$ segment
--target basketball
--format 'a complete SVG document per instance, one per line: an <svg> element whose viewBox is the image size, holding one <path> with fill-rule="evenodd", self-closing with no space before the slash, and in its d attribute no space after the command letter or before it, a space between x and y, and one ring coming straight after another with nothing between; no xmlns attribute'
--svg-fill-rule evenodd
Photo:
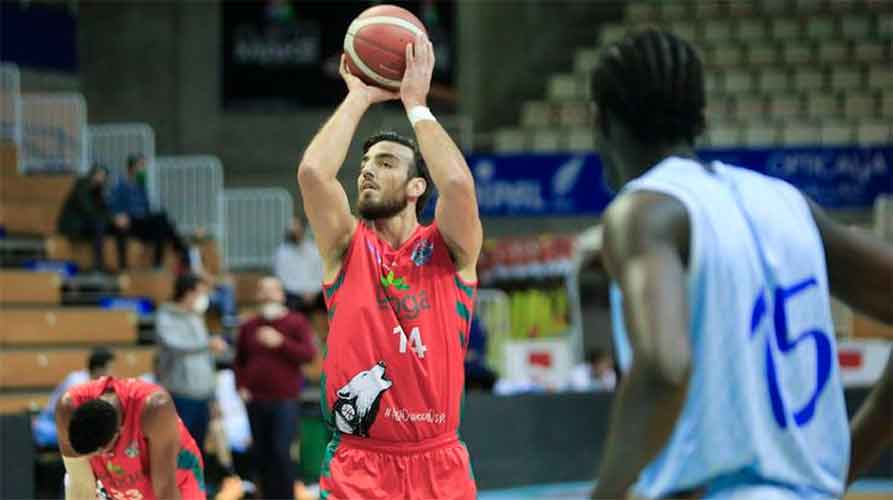
<svg viewBox="0 0 893 500"><path fill-rule="evenodd" d="M413 42L417 34L422 33L427 34L424 26L420 20L406 9L391 5L380 5L368 9L361 13L349 26L344 41L344 50L347 55L347 64L350 72L368 84L391 89L399 88L406 64L405 57L405 46Z"/></svg>

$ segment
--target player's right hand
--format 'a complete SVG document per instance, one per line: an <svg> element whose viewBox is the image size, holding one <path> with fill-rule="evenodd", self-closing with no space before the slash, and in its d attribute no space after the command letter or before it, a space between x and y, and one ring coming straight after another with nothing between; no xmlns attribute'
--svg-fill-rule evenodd
<svg viewBox="0 0 893 500"><path fill-rule="evenodd" d="M397 92L366 84L357 77L351 74L347 66L347 58L346 54L342 54L339 72L348 87L349 93L363 96L369 104L374 104L391 100L396 100L400 98L400 94Z"/></svg>

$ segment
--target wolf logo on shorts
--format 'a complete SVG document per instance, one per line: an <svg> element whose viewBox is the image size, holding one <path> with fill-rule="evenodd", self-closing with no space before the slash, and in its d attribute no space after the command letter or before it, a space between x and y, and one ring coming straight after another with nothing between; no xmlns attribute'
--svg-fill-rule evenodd
<svg viewBox="0 0 893 500"><path fill-rule="evenodd" d="M392 382L385 378L385 363L380 361L368 370L363 371L356 375L345 385L336 392L338 397L333 406L333 412L337 429L343 433L366 437L376 417L382 393L391 387Z"/></svg>

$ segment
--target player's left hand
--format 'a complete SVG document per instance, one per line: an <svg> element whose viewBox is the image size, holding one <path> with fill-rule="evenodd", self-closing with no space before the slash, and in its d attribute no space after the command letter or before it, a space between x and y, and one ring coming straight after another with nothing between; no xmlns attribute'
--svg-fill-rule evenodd
<svg viewBox="0 0 893 500"><path fill-rule="evenodd" d="M405 108L408 110L416 106L426 106L427 96L430 90L432 76L435 63L435 58L433 46L428 37L420 33L412 44L408 44L406 48L406 68L401 83L400 96Z"/></svg>

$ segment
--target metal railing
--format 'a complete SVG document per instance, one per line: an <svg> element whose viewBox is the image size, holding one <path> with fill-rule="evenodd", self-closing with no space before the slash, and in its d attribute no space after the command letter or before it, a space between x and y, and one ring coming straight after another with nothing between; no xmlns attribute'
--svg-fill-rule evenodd
<svg viewBox="0 0 893 500"><path fill-rule="evenodd" d="M20 82L20 73L18 67L13 64L5 63L0 65L0 140L13 142L19 146L22 142L22 116Z"/></svg>
<svg viewBox="0 0 893 500"><path fill-rule="evenodd" d="M283 188L260 188L256 189L227 189L224 193L224 207L226 231L226 239L224 245L224 259L227 267L231 269L248 268L268 268L272 267L274 253L278 245L283 241L284 233L292 218L293 212L293 202L291 194Z"/></svg>
<svg viewBox="0 0 893 500"><path fill-rule="evenodd" d="M225 231L223 215L223 170L220 160L213 156L162 156L156 158L155 163L158 180L158 189L160 205L176 224L179 233L188 234L203 230L215 238L218 243L224 241Z"/></svg>
<svg viewBox="0 0 893 500"><path fill-rule="evenodd" d="M90 164L99 163L108 168L112 177L116 179L127 178L127 160L130 155L140 154L146 158L147 188L152 207L157 209L159 205L158 174L155 164L155 135L153 129L148 124L138 123L113 123L115 124L92 125L88 127Z"/></svg>
<svg viewBox="0 0 893 500"><path fill-rule="evenodd" d="M22 141L23 159L20 170L27 171L68 171L83 173L89 168L87 134L87 106L83 95L78 93L53 93L51 94L23 94L21 100L23 132Z"/></svg>

